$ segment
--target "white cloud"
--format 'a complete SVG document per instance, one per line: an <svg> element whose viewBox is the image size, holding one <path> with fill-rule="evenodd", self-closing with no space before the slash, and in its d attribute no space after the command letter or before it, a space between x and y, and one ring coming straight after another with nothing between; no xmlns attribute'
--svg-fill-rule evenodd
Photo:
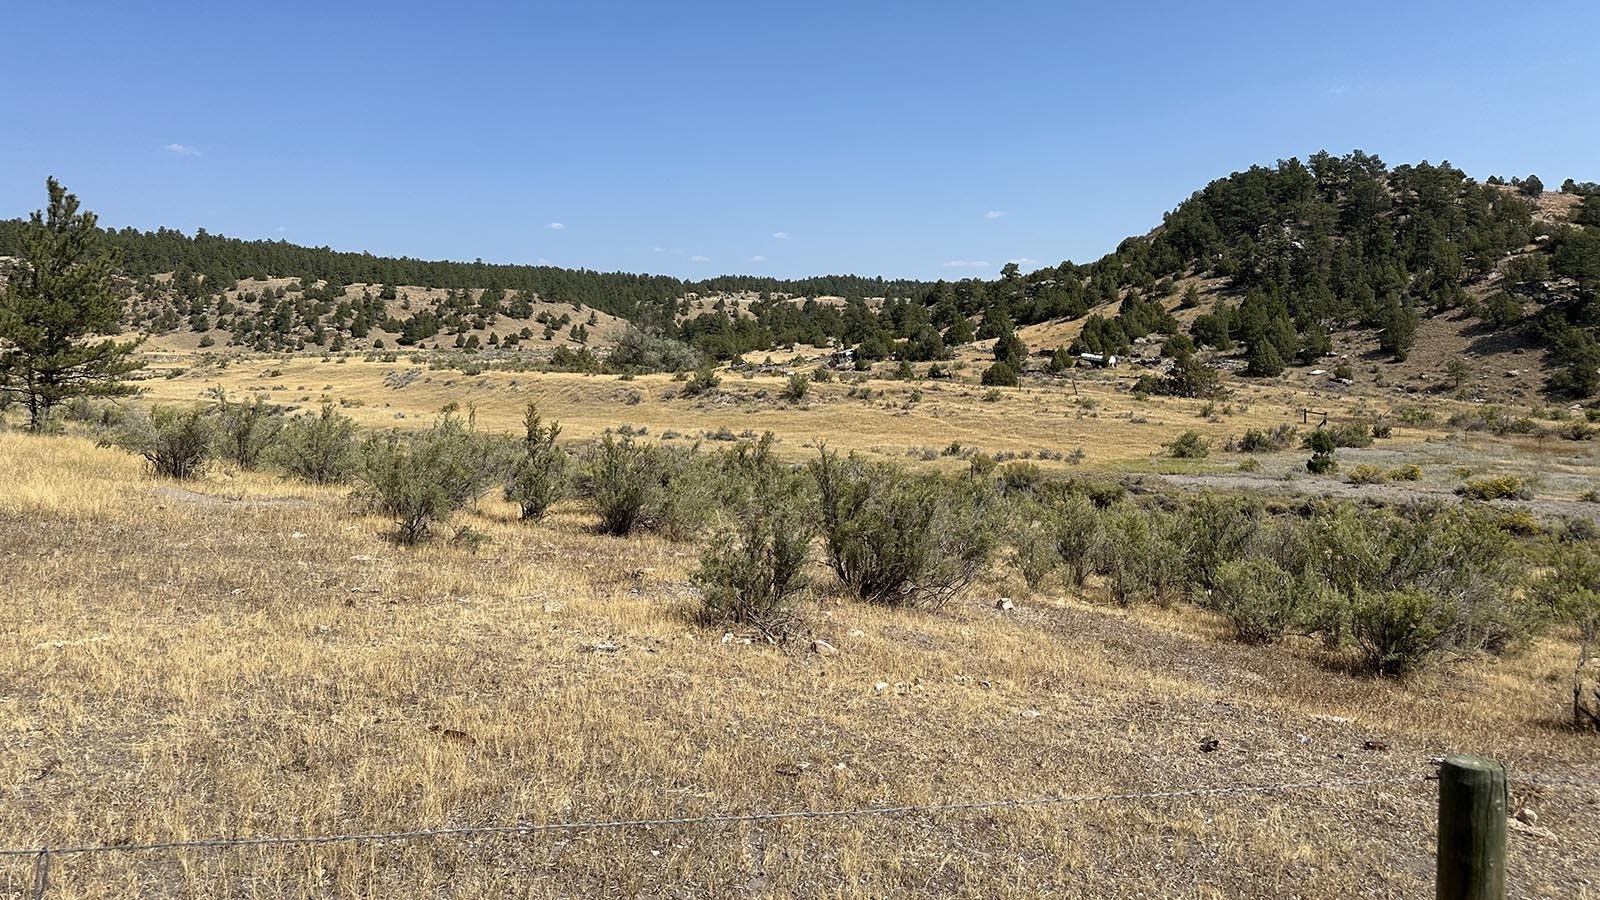
<svg viewBox="0 0 1600 900"><path fill-rule="evenodd" d="M652 248L652 251L656 253L666 253L666 248L658 246Z"/></svg>
<svg viewBox="0 0 1600 900"><path fill-rule="evenodd" d="M200 151L195 147L179 143L170 143L163 146L163 149L178 156L197 157L202 155Z"/></svg>
<svg viewBox="0 0 1600 900"><path fill-rule="evenodd" d="M1002 210L989 210L984 214L984 218L987 219L992 220L1001 218L1007 215L1007 212Z"/></svg>
<svg viewBox="0 0 1600 900"><path fill-rule="evenodd" d="M1037 262L1037 260L1025 257L1020 257L1018 258L1009 259L1008 262L1020 266L1024 266L1033 264Z"/></svg>
<svg viewBox="0 0 1600 900"><path fill-rule="evenodd" d="M709 257L702 255L695 255L690 257L690 261L699 262L709 262Z"/></svg>
<svg viewBox="0 0 1600 900"><path fill-rule="evenodd" d="M986 268L990 266L990 262L977 260L952 260L942 263L943 267L950 268Z"/></svg>
<svg viewBox="0 0 1600 900"><path fill-rule="evenodd" d="M1344 95L1350 91L1350 87L1347 85L1340 85L1329 89L1328 93L1337 96Z"/></svg>
<svg viewBox="0 0 1600 900"><path fill-rule="evenodd" d="M779 231L772 234L772 238L779 240L787 240L790 236L787 232Z"/></svg>
<svg viewBox="0 0 1600 900"><path fill-rule="evenodd" d="M546 266L553 265L549 259L540 256L537 260L537 264L542 266Z"/></svg>
<svg viewBox="0 0 1600 900"><path fill-rule="evenodd" d="M767 257L763 255L757 255L749 257L749 262L758 263L767 261Z"/></svg>
<svg viewBox="0 0 1600 900"><path fill-rule="evenodd" d="M275 227L275 232L282 233L286 232L288 230L286 226L280 226Z"/></svg>
<svg viewBox="0 0 1600 900"><path fill-rule="evenodd" d="M547 229L557 231L564 230L566 226L560 222L552 222L547 225Z"/></svg>

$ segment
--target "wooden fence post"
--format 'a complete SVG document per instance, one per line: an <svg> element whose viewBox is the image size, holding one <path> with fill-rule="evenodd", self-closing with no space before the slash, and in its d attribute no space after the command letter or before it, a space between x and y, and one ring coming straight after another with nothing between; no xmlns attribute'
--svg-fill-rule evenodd
<svg viewBox="0 0 1600 900"><path fill-rule="evenodd" d="M1440 770L1436 900L1505 900L1508 795L1506 772L1503 766L1495 761L1469 756L1452 756L1445 759Z"/></svg>

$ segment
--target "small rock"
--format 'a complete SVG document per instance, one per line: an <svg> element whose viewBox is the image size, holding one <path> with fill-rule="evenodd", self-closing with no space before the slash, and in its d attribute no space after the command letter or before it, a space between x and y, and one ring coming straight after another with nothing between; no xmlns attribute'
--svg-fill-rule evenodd
<svg viewBox="0 0 1600 900"><path fill-rule="evenodd" d="M820 639L816 639L811 642L811 650L819 656L832 656L837 655L839 651L835 646L828 642Z"/></svg>
<svg viewBox="0 0 1600 900"><path fill-rule="evenodd" d="M734 633L728 632L723 635L721 642L723 644L731 644L735 639Z"/></svg>
<svg viewBox="0 0 1600 900"><path fill-rule="evenodd" d="M885 692L890 686L888 682L881 681L874 684L874 691L880 693Z"/></svg>
<svg viewBox="0 0 1600 900"><path fill-rule="evenodd" d="M851 629L848 633L851 638L859 638L865 636L865 632L860 629Z"/></svg>
<svg viewBox="0 0 1600 900"><path fill-rule="evenodd" d="M1515 813L1515 818L1527 825L1533 826L1538 824L1538 816L1535 810L1526 807L1522 807Z"/></svg>
<svg viewBox="0 0 1600 900"><path fill-rule="evenodd" d="M996 601L995 606L996 610L1006 611L1015 609L1015 605L1010 598L1001 598Z"/></svg>
<svg viewBox="0 0 1600 900"><path fill-rule="evenodd" d="M1381 752L1389 750L1389 746L1386 742L1379 740L1367 740L1363 742L1362 749L1368 751Z"/></svg>
<svg viewBox="0 0 1600 900"><path fill-rule="evenodd" d="M1037 718L1041 715L1039 711L1034 709L1028 709L1021 712L1021 717L1029 719Z"/></svg>
<svg viewBox="0 0 1600 900"><path fill-rule="evenodd" d="M290 538L297 539L301 539L307 536L305 533L300 531L295 531L290 534Z"/></svg>
<svg viewBox="0 0 1600 900"><path fill-rule="evenodd" d="M1212 737L1202 741L1199 746L1199 750L1204 753L1209 753L1217 751L1220 746L1220 740L1216 738Z"/></svg>

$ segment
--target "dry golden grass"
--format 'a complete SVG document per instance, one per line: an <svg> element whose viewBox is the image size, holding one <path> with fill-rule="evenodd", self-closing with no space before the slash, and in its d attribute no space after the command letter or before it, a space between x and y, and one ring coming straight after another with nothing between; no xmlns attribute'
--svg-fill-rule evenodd
<svg viewBox="0 0 1600 900"><path fill-rule="evenodd" d="M486 501L466 518L493 539L478 555L441 543L407 551L384 540L385 522L353 514L338 491L220 470L185 486L144 477L133 459L80 439L0 436L0 553L8 594L0 632L0 845L103 843L821 808L1353 778L1416 777L1396 786L872 819L662 827L598 833L56 859L49 897L1035 897L1418 897L1430 891L1433 789L1421 781L1429 758L1454 749L1496 755L1518 772L1594 772L1595 740L1560 727L1571 646L1553 638L1514 660L1461 663L1410 684L1378 683L1329 672L1311 647L1258 650L1224 642L1218 622L1192 609L1114 611L1052 588L1024 598L1004 574L938 615L871 608L842 599L823 578L807 619L839 656L733 641L691 623L693 544L598 537L582 510L565 506L546 525L520 525L503 503ZM1546 831L1512 835L1514 896L1594 897L1600 792L1588 788L1516 788ZM515 395L499 375L484 416L498 426L531 394L584 432L611 424L604 412L579 413L599 390L668 391L668 382L528 375ZM377 367L296 362L269 383L366 391L368 422L388 424L400 401L420 415L444 396L442 384L384 395ZM927 444L933 425L952 420L969 433L1024 429L1018 447L1078 420L1039 425L1026 395L929 419L872 414L925 429L898 441ZM749 413L796 444L819 419L829 440L872 425L855 403ZM660 428L744 418L682 401L650 401L615 417ZM0 863L0 891L24 895L32 861ZM881 424L858 442L894 446L897 431ZM175 399L210 381L156 382ZM1133 456L1146 450L1137 426L1121 426ZM1014 612L993 609L999 592L1020 598Z"/></svg>

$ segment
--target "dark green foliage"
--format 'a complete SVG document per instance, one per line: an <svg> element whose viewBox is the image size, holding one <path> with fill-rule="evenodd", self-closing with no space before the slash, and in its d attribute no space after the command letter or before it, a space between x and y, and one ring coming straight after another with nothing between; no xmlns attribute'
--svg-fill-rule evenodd
<svg viewBox="0 0 1600 900"><path fill-rule="evenodd" d="M1020 383L1017 370L1005 362L996 362L982 373L981 380L982 385L993 387L1017 387Z"/></svg>
<svg viewBox="0 0 1600 900"><path fill-rule="evenodd" d="M1324 429L1319 429L1312 432L1306 439L1306 445L1313 453L1307 464L1307 471L1313 474L1328 474L1337 470L1337 463L1334 457L1336 445L1330 433Z"/></svg>
<svg viewBox="0 0 1600 900"><path fill-rule="evenodd" d="M994 357L998 363L1003 363L1015 370L1021 370L1027 356L1027 347L1017 336L1014 331L1008 331L999 337L993 351Z"/></svg>
<svg viewBox="0 0 1600 900"><path fill-rule="evenodd" d="M830 564L840 581L867 602L937 609L961 592L983 571L995 546L987 490L976 480L951 481L935 476L914 476L892 466L868 463L855 457L843 458L824 450L810 468L820 493L821 525Z"/></svg>
<svg viewBox="0 0 1600 900"><path fill-rule="evenodd" d="M343 482L353 474L356 461L356 422L339 412L331 401L324 400L318 413L305 413L291 419L280 432L278 444L273 453L276 462L291 474L316 484L330 484Z"/></svg>
<svg viewBox="0 0 1600 900"><path fill-rule="evenodd" d="M30 430L41 430L55 406L74 397L127 395L133 392L121 379L142 366L130 357L137 342L89 341L88 337L118 333L123 306L111 279L116 267L115 254L106 249L93 212L80 211L77 199L52 178L47 180L48 209L35 212L19 230L12 252L22 259L0 292L0 400L19 400L26 408Z"/></svg>
<svg viewBox="0 0 1600 900"><path fill-rule="evenodd" d="M543 424L535 404L529 403L525 411L523 440L520 455L513 465L509 480L504 488L504 498L518 505L520 519L527 521L536 521L543 518L549 508L565 496L569 481L569 456L555 443L560 431L559 423Z"/></svg>

